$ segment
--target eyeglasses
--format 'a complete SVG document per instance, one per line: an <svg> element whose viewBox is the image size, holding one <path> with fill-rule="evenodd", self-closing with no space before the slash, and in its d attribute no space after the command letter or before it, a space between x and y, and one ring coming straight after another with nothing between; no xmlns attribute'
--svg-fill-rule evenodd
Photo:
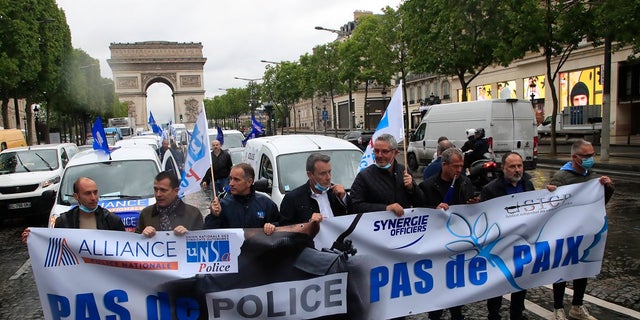
<svg viewBox="0 0 640 320"><path fill-rule="evenodd" d="M380 154L387 155L393 152L395 149L375 149L373 150L374 154Z"/></svg>

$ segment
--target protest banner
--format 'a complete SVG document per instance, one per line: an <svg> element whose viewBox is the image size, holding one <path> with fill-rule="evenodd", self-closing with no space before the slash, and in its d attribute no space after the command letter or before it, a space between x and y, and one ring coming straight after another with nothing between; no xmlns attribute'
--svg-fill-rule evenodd
<svg viewBox="0 0 640 320"><path fill-rule="evenodd" d="M149 239L136 234L107 231L33 228L27 242L45 319L103 318L116 315L123 319L244 319L248 318L301 319L347 313L349 319L382 319L456 306L558 281L595 276L600 272L607 230L603 186L596 179L588 182L560 187L554 192L543 190L514 194L471 205L451 206L449 211L420 208L405 210L405 215L399 218L389 212L364 213L348 238L357 250L355 255L349 256L318 250L329 246L354 222L355 215L328 218L322 221L320 232L314 222L284 227L267 237L261 229L227 229L192 231L182 238L165 231Z"/></svg>

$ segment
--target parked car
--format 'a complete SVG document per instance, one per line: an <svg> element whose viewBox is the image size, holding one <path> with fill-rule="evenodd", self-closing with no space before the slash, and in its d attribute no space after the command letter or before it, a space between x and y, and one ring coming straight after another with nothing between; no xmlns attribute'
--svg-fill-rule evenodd
<svg viewBox="0 0 640 320"><path fill-rule="evenodd" d="M244 162L248 163L254 168L256 176L256 190L269 194L274 202L279 206L285 194L306 182L308 178L306 172L306 160L311 153L321 153L331 157L332 171L332 183L344 185L345 189L349 190L358 172L363 152L352 144L342 139L332 137L316 135L278 135L251 139L247 141Z"/></svg>
<svg viewBox="0 0 640 320"><path fill-rule="evenodd" d="M369 143L371 138L375 131L368 131L356 130L354 131L350 131L346 133L343 137L343 139L348 141L352 143L362 150L364 151Z"/></svg>
<svg viewBox="0 0 640 320"><path fill-rule="evenodd" d="M153 184L155 176L163 169L156 153L152 148L147 146L129 147L125 146L114 150L108 156L103 150L87 150L80 153L69 162L63 173L57 193L53 190L47 191L43 197L52 199L54 203L49 216L49 226L53 227L56 219L60 214L69 210L78 204L73 195L73 184L79 177L89 177L97 183L99 192L99 205L120 216L127 231L135 231L140 211L147 206L155 203Z"/></svg>
<svg viewBox="0 0 640 320"><path fill-rule="evenodd" d="M0 206L1 218L32 217L41 218L41 223L46 223L46 214L54 203L46 200L42 197L43 192L56 190L64 169L78 151L77 145L70 143L64 143L12 148L0 152Z"/></svg>

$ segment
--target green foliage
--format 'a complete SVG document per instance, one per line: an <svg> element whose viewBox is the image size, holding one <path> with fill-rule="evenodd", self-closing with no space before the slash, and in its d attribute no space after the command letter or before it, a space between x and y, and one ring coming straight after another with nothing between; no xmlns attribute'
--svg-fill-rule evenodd
<svg viewBox="0 0 640 320"><path fill-rule="evenodd" d="M507 65L516 58L523 56L532 45L526 21L530 21L530 13L532 9L530 3L498 0L407 0L400 8L404 25L409 26L405 29L404 36L410 53L412 70L418 72L455 76L459 79L463 91L465 91L469 83L490 65L499 64Z"/></svg>

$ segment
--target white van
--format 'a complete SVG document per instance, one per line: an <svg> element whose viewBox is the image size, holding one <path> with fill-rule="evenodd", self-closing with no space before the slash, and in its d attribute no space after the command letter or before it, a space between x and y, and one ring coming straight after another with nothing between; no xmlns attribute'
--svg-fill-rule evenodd
<svg viewBox="0 0 640 320"><path fill-rule="evenodd" d="M254 168L256 176L255 181L264 180L268 182L269 187L262 190L259 186L268 184L257 183L256 190L270 194L272 200L279 206L285 194L305 183L308 179L306 173L306 160L311 153L321 153L331 157L332 171L332 183L344 185L345 189L349 190L359 170L359 166L362 156L362 150L346 140L331 137L316 135L278 135L251 139L247 141L243 160L248 163Z"/></svg>
<svg viewBox="0 0 640 320"><path fill-rule="evenodd" d="M524 166L528 169L535 169L537 162L537 148L538 142L537 125L533 108L530 101L514 99L487 100L433 105L427 110L420 124L411 137L407 150L408 165L411 170L417 170L419 165L426 165L431 161L436 150L438 137L445 136L459 149L467 139L465 129L472 129L483 128L496 162L500 164L502 155L507 152L518 152L524 160Z"/></svg>
<svg viewBox="0 0 640 320"><path fill-rule="evenodd" d="M69 210L78 204L73 196L73 184L79 177L89 177L97 183L99 192L99 205L108 210L119 215L123 221L127 231L135 231L140 211L147 206L155 203L153 185L155 176L160 172L161 168L157 154L151 147L146 146L142 147L122 147L114 150L108 155L101 150L86 150L77 154L68 164L62 176L57 193L50 192L42 197L55 198L55 202L49 216L49 226L53 227L56 219L60 214Z"/></svg>
<svg viewBox="0 0 640 320"><path fill-rule="evenodd" d="M42 194L48 190L55 190L59 183L64 169L79 150L75 143L63 143L11 148L0 152L0 213L0 219L7 218L34 216L42 220L30 222L45 224L47 214L51 208L52 202L42 197Z"/></svg>

